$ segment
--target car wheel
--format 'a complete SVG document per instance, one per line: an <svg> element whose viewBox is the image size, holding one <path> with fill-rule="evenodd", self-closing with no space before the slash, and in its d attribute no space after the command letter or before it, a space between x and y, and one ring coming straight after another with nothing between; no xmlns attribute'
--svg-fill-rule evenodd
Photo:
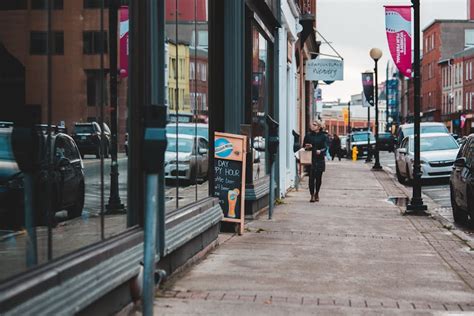
<svg viewBox="0 0 474 316"><path fill-rule="evenodd" d="M396 164L396 171L397 181L398 179L399 183L404 184L405 182L405 178L402 176L398 167L398 164Z"/></svg>
<svg viewBox="0 0 474 316"><path fill-rule="evenodd" d="M68 217L70 218L74 218L79 217L82 215L84 204L84 198L85 192L84 187L84 183L81 183L78 192L74 205L70 208L68 210Z"/></svg>
<svg viewBox="0 0 474 316"><path fill-rule="evenodd" d="M450 197L452 209L453 217L455 222L457 223L461 223L461 224L466 222L468 218L467 213L458 206L455 200L452 186L450 186Z"/></svg>

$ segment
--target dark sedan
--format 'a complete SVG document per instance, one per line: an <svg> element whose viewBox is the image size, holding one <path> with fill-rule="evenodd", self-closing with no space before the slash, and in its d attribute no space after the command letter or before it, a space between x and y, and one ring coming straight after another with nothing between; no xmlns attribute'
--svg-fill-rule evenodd
<svg viewBox="0 0 474 316"><path fill-rule="evenodd" d="M53 153L52 169L49 178L51 182L51 195L47 195L46 185L47 173L46 135L39 134L38 137L44 137L39 156L41 169L33 174L33 179L36 189L33 201L33 214L36 225L45 225L48 221L45 210L50 203L51 215L66 209L70 218L81 216L83 208L85 191L83 166L79 151L73 139L67 135L59 133L51 137ZM4 229L14 229L24 226L24 176L18 166L13 153L11 143L12 128L0 128L0 226Z"/></svg>
<svg viewBox="0 0 474 316"><path fill-rule="evenodd" d="M386 132L383 133L379 133L378 137L377 148L381 151L386 151L391 152L394 150L395 144L395 137L390 133Z"/></svg>
<svg viewBox="0 0 474 316"><path fill-rule="evenodd" d="M466 140L461 147L456 158L450 178L450 184L451 202L454 220L459 223L465 223L469 219L474 223L474 134L471 134Z"/></svg>

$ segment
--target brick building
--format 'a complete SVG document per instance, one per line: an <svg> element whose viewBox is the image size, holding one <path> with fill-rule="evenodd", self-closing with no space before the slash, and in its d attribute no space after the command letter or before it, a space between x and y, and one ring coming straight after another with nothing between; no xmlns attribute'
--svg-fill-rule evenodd
<svg viewBox="0 0 474 316"><path fill-rule="evenodd" d="M474 31L474 21L466 20L435 20L423 30L423 56L421 64L421 94L422 100L421 104L422 118L423 121L437 121L446 120L442 118L442 78L440 62L451 58L454 54L463 50L466 46L466 40L471 30ZM458 71L462 72L462 66L458 65Z"/></svg>
<svg viewBox="0 0 474 316"><path fill-rule="evenodd" d="M2 91L5 99L11 104L24 104L38 106L43 124L47 121L47 109L49 101L47 95L48 81L51 89L52 124L64 123L70 133L75 122L99 121L101 99L100 88L101 76L106 79L104 86L104 122L109 123L109 110L110 100L108 84L108 10L104 10L103 33L101 35L100 9L97 1L54 1L54 10L52 10L51 21L53 33L52 48L54 52L51 61L53 71L50 80L47 79L47 58L46 45L48 18L43 1L18 1L14 10L0 10L0 53L9 58L0 58L3 62L18 65L10 71L17 73L17 84L20 92L15 94L10 90ZM123 144L126 122L126 94L128 82L127 78L122 78L118 85L119 119L119 144ZM103 35L104 41L104 54L101 54L101 39ZM101 72L101 56L103 56L104 68ZM8 65L0 65L1 69Z"/></svg>

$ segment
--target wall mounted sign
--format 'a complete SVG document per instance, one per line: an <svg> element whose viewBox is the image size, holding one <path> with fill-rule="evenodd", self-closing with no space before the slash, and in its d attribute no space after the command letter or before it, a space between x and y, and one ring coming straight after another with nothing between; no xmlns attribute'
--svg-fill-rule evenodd
<svg viewBox="0 0 474 316"><path fill-rule="evenodd" d="M306 81L316 81L320 80L325 81L338 81L343 80L343 61L334 59L327 59L315 58L317 59L308 60L306 63Z"/></svg>
<svg viewBox="0 0 474 316"><path fill-rule="evenodd" d="M243 234L244 229L245 203L245 181L246 159L247 137L242 135L231 134L215 132L214 179L214 196L219 198L219 202L224 214L224 221L240 224L239 234Z"/></svg>

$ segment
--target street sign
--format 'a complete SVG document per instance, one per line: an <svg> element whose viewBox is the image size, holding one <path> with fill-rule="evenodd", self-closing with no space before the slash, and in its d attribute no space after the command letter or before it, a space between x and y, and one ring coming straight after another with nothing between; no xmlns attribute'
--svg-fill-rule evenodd
<svg viewBox="0 0 474 316"><path fill-rule="evenodd" d="M319 58L315 59L309 60L306 63L306 81L316 81L320 80L325 81L330 81L343 80L343 61L334 59L324 59Z"/></svg>
<svg viewBox="0 0 474 316"><path fill-rule="evenodd" d="M240 224L240 234L243 234L244 229L245 205L245 182L246 160L247 137L243 135L229 134L225 133L215 132L214 179L214 196L219 198L219 202L222 209L224 217L223 221L231 222Z"/></svg>

